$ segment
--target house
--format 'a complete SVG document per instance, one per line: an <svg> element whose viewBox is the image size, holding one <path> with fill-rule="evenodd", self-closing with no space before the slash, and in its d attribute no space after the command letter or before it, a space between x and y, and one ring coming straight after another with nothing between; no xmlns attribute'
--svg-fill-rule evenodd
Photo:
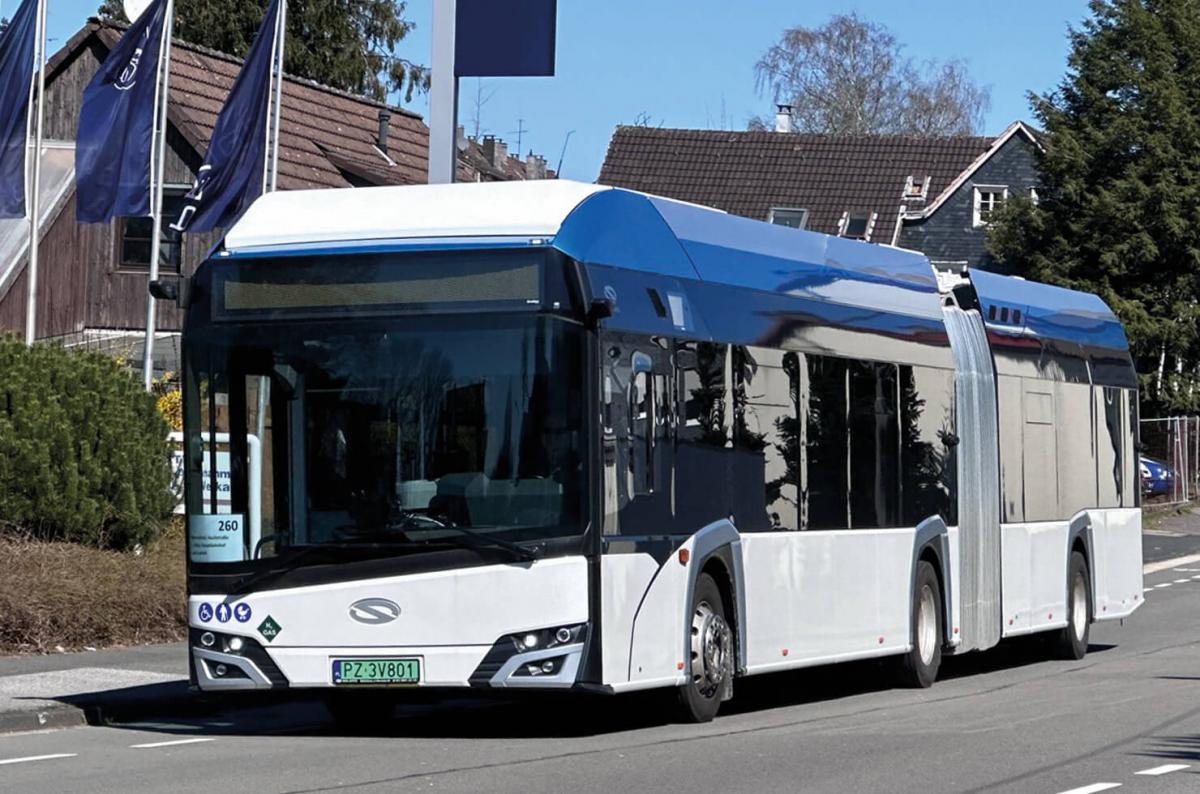
<svg viewBox="0 0 1200 794"><path fill-rule="evenodd" d="M994 267L984 245L990 214L1008 198L1019 195L1037 199L1036 155L1039 143L1034 131L1022 122L1015 122L996 138L964 136L925 138L889 135L847 136L790 133L790 112L783 106L774 131L693 130L619 126L612 137L598 182L633 189L700 204L783 225L922 251L940 268Z"/></svg>
<svg viewBox="0 0 1200 794"><path fill-rule="evenodd" d="M75 222L74 141L83 90L125 28L92 19L47 62L45 145L42 156L42 208L36 336L140 356L140 341L144 333L151 238L150 218L118 219L107 225L80 225ZM280 189L333 188L423 183L427 175L428 129L419 115L309 81L288 77L284 82L278 184ZM178 208L202 162L216 119L242 63L238 58L176 40L172 47L164 205L168 215ZM23 332L26 313L28 221L0 219L0 331ZM502 141L459 138L459 181L553 177L542 158L532 154L524 160L509 154ZM222 233L180 235L165 228L160 273L191 274ZM174 304L158 303L158 327L165 344L155 344L167 362L177 357L177 334L183 318Z"/></svg>

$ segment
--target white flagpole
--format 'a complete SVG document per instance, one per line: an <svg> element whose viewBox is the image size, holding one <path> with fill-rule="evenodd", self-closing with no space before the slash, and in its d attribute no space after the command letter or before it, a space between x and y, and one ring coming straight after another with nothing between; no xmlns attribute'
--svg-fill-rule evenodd
<svg viewBox="0 0 1200 794"><path fill-rule="evenodd" d="M163 28L159 70L160 78L156 86L155 123L155 133L152 137L151 188L152 233L151 244L149 282L157 281L161 249L163 186L167 130L167 109L169 102L169 83L171 47L173 39L173 14L174 0L168 0L166 8L166 19ZM143 380L146 390L150 389L153 373L153 350L156 327L156 300L147 290L147 305L143 365Z"/></svg>
<svg viewBox="0 0 1200 794"><path fill-rule="evenodd" d="M284 74L284 59L286 30L287 0L281 0L276 30L276 51L274 93L274 106L271 124L273 133L270 155L269 177L267 187L267 192L273 192L277 189L279 146L281 131L280 124Z"/></svg>
<svg viewBox="0 0 1200 794"><path fill-rule="evenodd" d="M40 214L41 155L44 125L44 104L46 25L46 0L39 0L35 30L35 61L38 67L36 81L31 97L36 93L36 115L31 186L27 198L30 220L30 238L27 274L27 298L25 340L31 346L36 340L36 323L38 292L38 275L40 235ZM30 124L27 119L27 131Z"/></svg>

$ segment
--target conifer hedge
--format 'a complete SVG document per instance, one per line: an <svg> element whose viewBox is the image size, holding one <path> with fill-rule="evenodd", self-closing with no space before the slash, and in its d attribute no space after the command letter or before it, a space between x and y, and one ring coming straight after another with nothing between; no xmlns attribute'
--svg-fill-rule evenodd
<svg viewBox="0 0 1200 794"><path fill-rule="evenodd" d="M104 548L125 549L150 541L163 527L173 507L166 424L156 410L154 396L146 392L136 378L110 358L97 353L72 351L51 343L28 347L15 337L0 338L0 522L41 539L77 542Z"/></svg>

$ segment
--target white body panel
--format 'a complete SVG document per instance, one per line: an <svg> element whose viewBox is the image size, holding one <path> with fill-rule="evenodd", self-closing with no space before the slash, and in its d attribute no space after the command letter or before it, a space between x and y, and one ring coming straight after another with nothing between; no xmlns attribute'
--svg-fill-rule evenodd
<svg viewBox="0 0 1200 794"><path fill-rule="evenodd" d="M677 684L683 682L685 675L683 668L685 661L682 655L687 607L688 567L678 563L678 552L669 556L650 585L634 619L628 681L644 686ZM690 550L693 542L690 538L681 548Z"/></svg>
<svg viewBox="0 0 1200 794"><path fill-rule="evenodd" d="M294 687L330 685L330 656L392 653L424 656L424 683L466 685L470 674L494 643L506 634L588 621L587 563L584 557L564 557L523 564L483 566L353 582L257 592L233 601L249 604L252 614L246 622L199 619L201 603L215 608L224 599L212 596L194 596L189 599L189 624L196 628L250 637L261 643ZM393 621L379 625L362 624L350 618L349 605L362 598L388 598L401 606L401 615ZM283 628L278 636L268 643L256 629L268 615Z"/></svg>
<svg viewBox="0 0 1200 794"><path fill-rule="evenodd" d="M1093 540L1095 546L1093 580L1095 584L1096 620L1118 619L1127 616L1143 603L1142 513L1137 507L1091 511Z"/></svg>
<svg viewBox="0 0 1200 794"><path fill-rule="evenodd" d="M1004 618L1002 633L1005 637L1021 635L1066 625L1067 548L1069 525L1065 520L1001 525L1002 554L1002 607Z"/></svg>
<svg viewBox="0 0 1200 794"><path fill-rule="evenodd" d="M817 531L743 534L742 538L746 575L747 671L760 672L854 658L907 652L910 642L909 622L914 529L886 530Z"/></svg>
<svg viewBox="0 0 1200 794"><path fill-rule="evenodd" d="M628 682L633 625L644 596L659 569L658 563L648 554L609 554L602 557L601 569L602 593L601 602L602 616L602 662L604 683L619 686Z"/></svg>

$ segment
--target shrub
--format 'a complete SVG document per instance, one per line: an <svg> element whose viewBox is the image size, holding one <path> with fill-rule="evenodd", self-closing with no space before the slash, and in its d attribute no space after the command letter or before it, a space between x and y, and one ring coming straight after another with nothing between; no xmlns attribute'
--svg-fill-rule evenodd
<svg viewBox="0 0 1200 794"><path fill-rule="evenodd" d="M154 397L143 390L139 381L110 358L97 353L71 351L55 344L41 344L29 348L15 337L0 338L0 520L45 540L63 540L119 549L147 543L160 531L174 504L168 489L171 476L166 424L156 409Z"/></svg>

